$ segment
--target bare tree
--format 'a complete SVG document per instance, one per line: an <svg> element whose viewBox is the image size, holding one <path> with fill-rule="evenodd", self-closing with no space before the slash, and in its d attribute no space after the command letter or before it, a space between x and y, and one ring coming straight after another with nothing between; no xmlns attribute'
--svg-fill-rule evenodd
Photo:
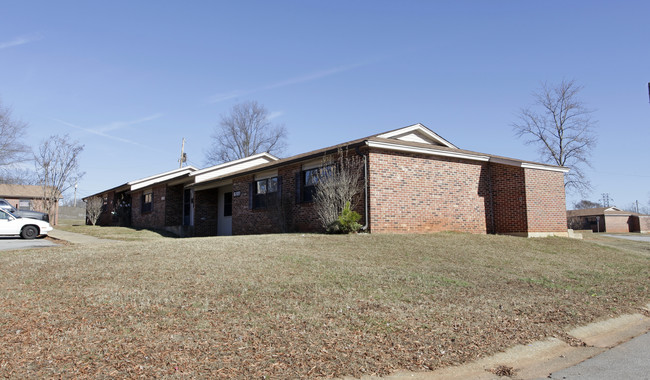
<svg viewBox="0 0 650 380"><path fill-rule="evenodd" d="M277 155L284 150L287 132L283 125L275 125L270 122L267 109L255 101L250 101L233 106L228 115L221 115L220 127L215 129L211 137L214 141L212 146L206 154L206 161L210 164L216 164L234 160L265 152Z"/></svg>
<svg viewBox="0 0 650 380"><path fill-rule="evenodd" d="M519 121L513 124L516 135L521 138L527 138L526 143L538 146L541 159L545 162L570 168L570 172L565 175L565 189L584 193L592 187L583 170L584 165L590 166L589 158L597 140L594 128L597 123L591 118L592 111L586 108L582 101L577 97L582 87L572 81L563 81L557 86L542 85L541 89L533 94L535 100L533 108L522 108L519 113Z"/></svg>
<svg viewBox="0 0 650 380"><path fill-rule="evenodd" d="M12 113L11 109L3 106L0 101L0 167L5 169L26 160L30 151L29 147L22 143L22 136L25 135L28 125L24 122L12 119Z"/></svg>
<svg viewBox="0 0 650 380"><path fill-rule="evenodd" d="M34 172L28 169L20 168L8 168L0 171L0 184L6 184L29 185L34 185L38 184L36 177Z"/></svg>
<svg viewBox="0 0 650 380"><path fill-rule="evenodd" d="M45 210L53 221L55 208L62 194L73 186L86 173L80 172L79 163L79 155L83 151L84 146L75 141L71 141L68 135L61 136L53 135L42 142L37 153L34 155L36 172L43 190L43 205Z"/></svg>
<svg viewBox="0 0 650 380"><path fill-rule="evenodd" d="M98 196L90 197L86 202L86 213L87 219L91 222L93 226L95 226L102 212L104 204L104 199Z"/></svg>
<svg viewBox="0 0 650 380"><path fill-rule="evenodd" d="M573 207L575 210L582 209L597 208L602 207L600 203L595 202L583 199L578 202L573 203Z"/></svg>
<svg viewBox="0 0 650 380"><path fill-rule="evenodd" d="M313 199L316 213L321 224L326 230L330 230L337 221L347 204L352 211L355 207L355 196L361 192L362 164L360 157L347 154L349 152L340 150L338 151L336 162L330 162L324 160L322 168L315 172L315 193Z"/></svg>

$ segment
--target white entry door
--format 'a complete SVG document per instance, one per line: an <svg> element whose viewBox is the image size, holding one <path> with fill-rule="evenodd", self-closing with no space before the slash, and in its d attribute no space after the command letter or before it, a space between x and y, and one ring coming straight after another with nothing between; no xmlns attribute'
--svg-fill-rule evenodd
<svg viewBox="0 0 650 380"><path fill-rule="evenodd" d="M232 235L232 185L228 186L220 187L218 193L218 218L217 231L219 236L228 236Z"/></svg>

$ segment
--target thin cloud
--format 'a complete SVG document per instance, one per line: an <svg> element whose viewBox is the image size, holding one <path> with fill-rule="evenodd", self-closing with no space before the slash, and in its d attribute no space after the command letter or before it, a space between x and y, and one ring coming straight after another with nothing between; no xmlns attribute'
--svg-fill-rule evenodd
<svg viewBox="0 0 650 380"><path fill-rule="evenodd" d="M101 132L106 132L127 127L133 125L157 119L163 116L162 114L158 113L138 119L132 121L128 121L124 122L120 121L113 122L106 125L95 128L94 129Z"/></svg>
<svg viewBox="0 0 650 380"><path fill-rule="evenodd" d="M366 65L369 63L359 63L357 64L346 65L319 71L302 76L292 78L252 89L244 90L237 90L227 93L218 94L211 96L208 100L209 103L216 103L235 98L248 95L259 92L288 86L312 81L343 72L352 70Z"/></svg>
<svg viewBox="0 0 650 380"><path fill-rule="evenodd" d="M155 151L155 149L137 142L124 138L107 134L106 132L130 126L144 122L156 119L162 116L162 114L156 114L131 121L121 122L123 121L112 122L103 126L92 128L87 128L83 127L58 119L53 120L73 128L77 129L102 137L116 141L147 148Z"/></svg>
<svg viewBox="0 0 650 380"><path fill-rule="evenodd" d="M273 111L275 112L271 112L268 116L267 119L270 120L277 118L283 115L285 113L282 111Z"/></svg>
<svg viewBox="0 0 650 380"><path fill-rule="evenodd" d="M0 42L0 49L3 49L22 45L42 39L42 36L39 34L31 34L29 35L21 36L14 39L10 41L4 42Z"/></svg>

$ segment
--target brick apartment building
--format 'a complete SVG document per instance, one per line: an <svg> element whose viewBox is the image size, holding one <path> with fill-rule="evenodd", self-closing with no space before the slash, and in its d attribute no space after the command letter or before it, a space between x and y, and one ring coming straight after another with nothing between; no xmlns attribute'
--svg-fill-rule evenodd
<svg viewBox="0 0 650 380"><path fill-rule="evenodd" d="M283 159L264 153L200 170L193 167L186 167L124 184L97 194L105 199L105 209L99 224L130 225L135 227L165 229L184 236L235 235L300 231L321 231L313 207L313 172L335 161L340 151L357 156L363 175L362 191L357 200L356 211L363 216L361 223L372 233L421 233L443 231L508 234L523 236L567 236L564 183L566 168L462 150L420 124L410 126Z"/></svg>

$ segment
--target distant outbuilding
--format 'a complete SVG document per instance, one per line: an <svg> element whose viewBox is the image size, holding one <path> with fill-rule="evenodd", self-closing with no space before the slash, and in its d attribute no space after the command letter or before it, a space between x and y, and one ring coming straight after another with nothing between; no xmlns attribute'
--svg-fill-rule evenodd
<svg viewBox="0 0 650 380"><path fill-rule="evenodd" d="M25 210L45 212L43 205L44 194L43 187L36 185L0 184L0 198L4 199L17 209L21 211ZM54 209L54 214L50 216L50 223L55 226L58 222L59 207L57 203Z"/></svg>
<svg viewBox="0 0 650 380"><path fill-rule="evenodd" d="M650 232L650 216L628 211L622 210L616 207L601 207L575 210L568 210L567 215L568 227L577 230L591 230L595 232L626 233L631 232L637 232L646 233Z"/></svg>

